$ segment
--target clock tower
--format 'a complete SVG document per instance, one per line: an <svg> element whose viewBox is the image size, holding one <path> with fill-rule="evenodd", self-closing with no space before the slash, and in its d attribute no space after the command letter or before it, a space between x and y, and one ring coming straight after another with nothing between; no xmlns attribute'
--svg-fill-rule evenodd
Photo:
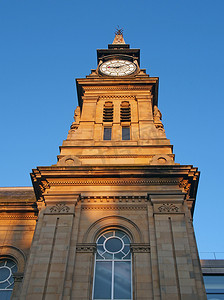
<svg viewBox="0 0 224 300"><path fill-rule="evenodd" d="M91 300L119 299L126 300L205 300L206 298L192 223L192 219L199 177L198 169L189 165L181 165L175 162L171 143L166 137L161 114L158 107L158 78L149 76L144 69L140 68L140 49L132 49L124 41L122 30L117 30L113 44L108 45L108 49L97 49L98 66L96 70L91 70L90 75L76 80L79 106L75 110L74 120L68 133L67 139L62 144L56 165L35 168L31 175L38 206L39 214L21 291L20 299Z"/></svg>

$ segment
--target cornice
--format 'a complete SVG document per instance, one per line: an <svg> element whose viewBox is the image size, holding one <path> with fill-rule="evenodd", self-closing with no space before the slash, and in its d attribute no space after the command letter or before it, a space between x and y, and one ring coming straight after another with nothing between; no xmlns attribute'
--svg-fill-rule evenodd
<svg viewBox="0 0 224 300"><path fill-rule="evenodd" d="M83 90L86 91L120 91L131 91L129 90L136 91L142 90L147 91L151 91L152 87L152 85L145 86L133 85L128 85L124 86L120 85L119 86L115 85L116 86L87 86L83 87ZM116 97L120 97L115 95L114 95Z"/></svg>
<svg viewBox="0 0 224 300"><path fill-rule="evenodd" d="M49 180L49 186L70 185L116 185L120 186L135 185L139 186L140 184L141 186L148 185L176 185L180 183L179 179L175 180L170 179L172 180L146 179L89 179L83 178L85 179L57 180Z"/></svg>
<svg viewBox="0 0 224 300"><path fill-rule="evenodd" d="M147 210L147 208L146 206L138 205L128 205L130 206L124 205L120 205L113 203L115 204L94 205L96 204L87 205L83 205L82 208L82 210L107 210L105 211L112 210L129 210L127 211L134 210Z"/></svg>
<svg viewBox="0 0 224 300"><path fill-rule="evenodd" d="M62 166L64 167L54 165L49 167L39 167L33 170L32 176L32 180L35 181L39 178L48 177L48 178L52 177L56 178L71 177L75 178L86 177L90 178L93 177L115 177L113 176L126 177L130 176L133 177L148 177L152 178L159 177L180 177L182 176L191 178L195 180L198 178L200 173L197 168L193 168L192 166L170 165L151 165L143 166L139 165L135 166L122 166L118 165L108 166Z"/></svg>
<svg viewBox="0 0 224 300"><path fill-rule="evenodd" d="M78 158L83 159L90 159L97 158L95 159L99 158L103 159L112 158L153 158L154 155L77 155ZM173 153L172 155L168 155L173 157ZM62 157L64 156L59 156Z"/></svg>
<svg viewBox="0 0 224 300"><path fill-rule="evenodd" d="M197 168L187 165L188 166L174 165L166 165L160 166L156 165L152 166L72 166L74 167L69 166L61 167L57 166L47 167L40 167L34 170L31 175L37 199L40 200L44 200L44 195L50 195L49 191L52 186L131 186L143 186L147 187L158 186L174 186L175 190L181 192L186 198L186 200L193 199L188 203L193 214L199 177L200 175ZM147 190L150 194L151 187Z"/></svg>
<svg viewBox="0 0 224 300"><path fill-rule="evenodd" d="M131 99L136 100L136 96L128 95L101 95L103 96L99 96L98 98L99 100L103 99L101 100L106 99Z"/></svg>
<svg viewBox="0 0 224 300"><path fill-rule="evenodd" d="M37 215L21 214L23 213L19 214L15 214L11 213L4 214L0 213L0 220L37 220L38 216Z"/></svg>

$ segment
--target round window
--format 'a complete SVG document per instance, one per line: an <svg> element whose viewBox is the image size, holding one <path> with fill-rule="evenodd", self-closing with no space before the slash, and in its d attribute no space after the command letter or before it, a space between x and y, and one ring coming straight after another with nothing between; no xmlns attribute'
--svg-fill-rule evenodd
<svg viewBox="0 0 224 300"><path fill-rule="evenodd" d="M115 230L111 231L108 231L104 233L98 238L97 243L97 259L108 259L106 260L116 259L121 260L126 259L130 259L130 240L126 233L123 232L119 230Z"/></svg>
<svg viewBox="0 0 224 300"><path fill-rule="evenodd" d="M12 290L13 288L14 281L13 277L13 273L17 271L17 266L15 262L13 260L9 259L0 259L0 290Z"/></svg>

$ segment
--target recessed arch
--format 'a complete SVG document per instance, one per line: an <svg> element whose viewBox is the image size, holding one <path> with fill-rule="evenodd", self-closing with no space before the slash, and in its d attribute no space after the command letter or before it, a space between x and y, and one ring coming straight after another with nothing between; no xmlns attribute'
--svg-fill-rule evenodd
<svg viewBox="0 0 224 300"><path fill-rule="evenodd" d="M25 267L26 257L22 250L19 249L19 248L9 245L2 245L4 246L0 246L0 258L11 258L15 260L17 264L18 270L17 272L22 273L24 272Z"/></svg>
<svg viewBox="0 0 224 300"><path fill-rule="evenodd" d="M127 218L121 216L117 216L111 215L113 216L108 216L101 218L96 221L89 227L84 235L83 239L83 243L95 243L98 236L104 231L110 229L120 229L127 233L128 234L130 238L132 243L143 243L143 237L139 228L135 223Z"/></svg>

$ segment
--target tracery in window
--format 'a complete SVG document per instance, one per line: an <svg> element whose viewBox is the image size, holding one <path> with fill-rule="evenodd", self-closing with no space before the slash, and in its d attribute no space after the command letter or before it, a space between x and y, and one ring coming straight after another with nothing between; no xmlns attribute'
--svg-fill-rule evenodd
<svg viewBox="0 0 224 300"><path fill-rule="evenodd" d="M103 116L103 122L113 122L113 102L109 101L107 103L106 101L104 105Z"/></svg>
<svg viewBox="0 0 224 300"><path fill-rule="evenodd" d="M130 103L127 101L122 101L122 102L120 106L120 121L123 122L131 122L131 110Z"/></svg>
<svg viewBox="0 0 224 300"><path fill-rule="evenodd" d="M130 240L126 233L122 231L118 230L113 230L103 233L97 240L97 251L95 255L94 285L93 290L93 300L101 299L102 300L109 299L132 300L132 282L131 269L132 271L131 263Z"/></svg>
<svg viewBox="0 0 224 300"><path fill-rule="evenodd" d="M0 299L3 300L9 300L11 296L14 284L13 273L17 272L17 266L15 262L11 259L6 258L4 259L0 259Z"/></svg>

